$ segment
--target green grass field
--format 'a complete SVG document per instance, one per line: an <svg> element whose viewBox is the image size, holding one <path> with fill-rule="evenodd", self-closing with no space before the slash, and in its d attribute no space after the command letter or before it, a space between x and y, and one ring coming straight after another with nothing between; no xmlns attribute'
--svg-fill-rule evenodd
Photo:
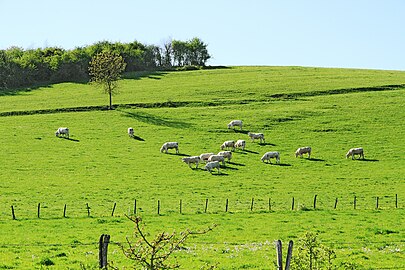
<svg viewBox="0 0 405 270"><path fill-rule="evenodd" d="M64 83L30 90L24 89L0 96L0 134L1 140L0 163L0 227L2 234L0 245L0 269L44 269L48 259L55 264L48 269L97 269L98 241L101 234L108 233L114 242L125 242L125 237L132 235L134 225L123 215L133 213L136 198L138 211L151 235L161 231L178 231L205 228L214 223L219 225L212 232L190 239L186 245L189 249L175 253L175 259L186 269L199 269L203 264L217 265L219 269L274 269L275 253L274 240L295 240L307 231L318 233L321 242L337 250L336 266L344 261L357 263L359 269L405 269L405 159L405 108L405 72L291 67L235 67L226 69L128 74L123 81L120 94L113 97L114 104L120 104L114 111L94 110L83 112L52 113L54 109L107 105L108 97L99 90L85 84ZM223 140L246 139L246 151L234 151L232 162L222 169L220 174L211 174L201 169L191 169L179 159L186 155L198 155L204 152L218 152ZM109 260L121 269L132 264L113 243L109 250ZM266 151L280 151L281 165L263 164L259 159ZM179 141L180 154L162 154L158 150L165 141ZM345 153L351 147L364 147L366 160L345 159ZM312 159L294 157L294 151L299 147L308 145L313 149ZM228 122L234 119L244 120L244 133L226 129ZM71 132L70 140L55 137L54 132L59 126L68 126ZM266 143L250 142L246 131L265 133ZM181 106L142 108L138 105L168 102L183 102ZM48 109L48 113L6 116L10 112L28 112ZM126 132L131 125L135 130L136 139L129 138ZM16 220L12 220L11 205L15 208ZM229 200L229 211L225 214L225 199ZM156 213L158 199L161 205L160 216ZM67 204L67 218L63 218L63 207ZM208 210L204 212L206 198L210 200ZM36 216L39 202L41 206L40 219ZM317 195L317 208L313 209L314 195ZM111 214L114 203L118 204L112 218ZM355 210L353 204L354 196L358 199ZM90 205L90 218L87 213L86 204ZM377 196L379 200L379 209L375 209ZM291 210L293 196L296 207ZM182 215L178 212L182 199ZM398 194L398 209L394 204ZM251 212L252 197L255 206ZM339 202L334 210L336 197Z"/></svg>

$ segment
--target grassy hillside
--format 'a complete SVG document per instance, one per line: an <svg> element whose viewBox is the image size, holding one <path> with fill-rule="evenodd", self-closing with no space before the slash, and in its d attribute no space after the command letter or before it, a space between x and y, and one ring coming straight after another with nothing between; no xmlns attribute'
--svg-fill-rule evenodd
<svg viewBox="0 0 405 270"><path fill-rule="evenodd" d="M219 269L273 269L274 252L273 241L296 239L305 231L312 231L337 251L337 262L352 261L367 269L404 267L404 244L405 149L404 72L288 67L236 67L229 69L130 75L123 81L121 93L114 98L114 103L122 105L113 111L96 111L40 114L0 117L1 150L0 191L0 227L4 235L0 248L0 268L14 267L20 269L41 268L41 260L51 259L57 269L79 269L81 264L91 268L97 266L97 240L101 233L111 233L113 241L124 242L134 227L123 215L132 213L135 198L138 212L152 232L203 228L213 223L220 225L211 233L188 241L190 250L176 254L184 269L195 269L205 263L218 263ZM9 93L0 97L0 112L39 110L107 105L107 96L90 86L66 83L32 90ZM218 151L222 141L244 139L248 142L246 151L236 151L230 164L223 168L221 174L211 174L201 169L191 169L179 159L184 156ZM167 102L185 101L181 107L134 108L122 104ZM260 158L266 151L280 151L281 165L269 165L261 162ZM159 147L166 141L179 141L180 155L159 153ZM344 159L348 148L362 146L365 150L365 161ZM313 159L295 158L294 152L299 146L313 147ZM112 246L110 257L119 266L129 265L117 246ZM71 131L71 140L55 138L54 132L58 126L68 126ZM233 119L243 119L244 132L227 131L226 124ZM247 131L264 133L267 141L263 144L248 141ZM130 139L125 132L130 125L135 128L136 139ZM15 207L17 220L11 220L11 204ZM37 218L37 203L41 203L41 219ZM67 219L62 218L64 204L67 204ZM399 195L399 209L395 209L395 194ZM161 201L161 215L157 215L157 200ZM87 217L86 202L91 206L91 217ZM315 194L318 198L317 209L312 209ZM229 199L229 212L225 213L225 200ZM204 213L205 201L209 198L208 212ZM113 218L111 212L114 203L118 204ZM357 199L357 210L353 209L354 195ZM379 209L376 211L376 197L379 197ZM183 214L178 213L181 198ZM296 207L291 211L292 196ZM337 197L339 206L333 208ZM271 198L271 212L267 203ZM254 197L254 210L250 209Z"/></svg>

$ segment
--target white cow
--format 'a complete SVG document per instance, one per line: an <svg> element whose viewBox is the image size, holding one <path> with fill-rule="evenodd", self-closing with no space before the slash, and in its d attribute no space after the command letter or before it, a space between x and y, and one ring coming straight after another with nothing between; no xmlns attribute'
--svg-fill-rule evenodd
<svg viewBox="0 0 405 270"><path fill-rule="evenodd" d="M61 137L61 136L69 138L69 129L66 127L60 127L55 133L55 134L57 137Z"/></svg>
<svg viewBox="0 0 405 270"><path fill-rule="evenodd" d="M233 151L235 148L235 141L231 140L227 141L226 141L220 146L221 150L224 150L225 148L227 149L231 148Z"/></svg>
<svg viewBox="0 0 405 270"><path fill-rule="evenodd" d="M352 159L354 159L354 155L359 155L359 160L360 158L364 159L364 153L363 148L353 148L351 149L347 152L346 157L347 159L350 156L352 156Z"/></svg>
<svg viewBox="0 0 405 270"><path fill-rule="evenodd" d="M246 143L245 140L237 140L235 144L235 148L242 148L243 151L245 148Z"/></svg>
<svg viewBox="0 0 405 270"><path fill-rule="evenodd" d="M220 172L220 163L217 161L212 161L214 162L209 162L205 165L205 169L209 171L211 173L213 172L211 171L215 168L217 168L219 174Z"/></svg>
<svg viewBox="0 0 405 270"><path fill-rule="evenodd" d="M215 154L213 153L204 153L199 156L199 157L201 161L206 162L207 162L210 156Z"/></svg>
<svg viewBox="0 0 405 270"><path fill-rule="evenodd" d="M251 138L252 142L256 139L260 139L260 143L265 142L264 134L262 133L254 133L248 132L248 136Z"/></svg>
<svg viewBox="0 0 405 270"><path fill-rule="evenodd" d="M176 149L176 153L179 153L178 146L178 142L167 142L163 144L160 150L161 154L164 150L166 154L167 152L168 154L168 150L171 149Z"/></svg>
<svg viewBox="0 0 405 270"><path fill-rule="evenodd" d="M213 162L215 161L222 162L222 163L225 167L225 157L221 155L211 155L208 160L208 162Z"/></svg>
<svg viewBox="0 0 405 270"><path fill-rule="evenodd" d="M279 152L268 152L266 153L262 156L261 161L265 162L264 161L266 160L271 163L271 158L275 158L276 159L276 163L280 163L280 156Z"/></svg>
<svg viewBox="0 0 405 270"><path fill-rule="evenodd" d="M221 151L217 154L222 156L223 156L223 157L228 159L228 163L232 158L232 152L230 151Z"/></svg>
<svg viewBox="0 0 405 270"><path fill-rule="evenodd" d="M192 156L190 157L185 157L181 159L184 162L189 165L190 169L191 167L191 163L195 163L196 165L196 167L197 169L200 161L200 157L198 156Z"/></svg>
<svg viewBox="0 0 405 270"><path fill-rule="evenodd" d="M311 147L301 147L297 149L295 153L295 156L298 157L298 156L302 157L304 153L305 154L308 154L308 158L310 158L311 152L312 151Z"/></svg>
<svg viewBox="0 0 405 270"><path fill-rule="evenodd" d="M132 137L130 138L134 137L134 129L131 127L128 128L128 133L129 137Z"/></svg>
<svg viewBox="0 0 405 270"><path fill-rule="evenodd" d="M242 124L243 124L241 120L232 120L227 126L229 130L232 126L233 129L235 126L239 126L241 131L242 129Z"/></svg>

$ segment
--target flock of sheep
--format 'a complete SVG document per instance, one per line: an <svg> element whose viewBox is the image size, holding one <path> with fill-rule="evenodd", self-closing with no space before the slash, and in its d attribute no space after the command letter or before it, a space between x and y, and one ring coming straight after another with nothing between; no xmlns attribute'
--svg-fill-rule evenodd
<svg viewBox="0 0 405 270"><path fill-rule="evenodd" d="M182 157L182 161L189 165L190 168L192 163L198 168L200 162L206 163L204 168L211 173L216 168L220 174L220 165L225 166L225 158L229 163L232 158L232 152L238 148L244 150L246 145L246 140L237 140L236 142L232 140L227 140L220 146L221 150L218 154L210 153L204 153L198 156ZM272 152L267 152L261 157L261 161L264 162L271 163L272 158L276 159L276 163L280 163L280 153L276 151L270 151ZM179 150L178 142L167 142L162 145L160 152L168 153L168 149L175 149L178 154ZM364 153L363 148L351 148L346 155L347 159L350 155L353 160L355 155L359 155L359 158L364 158ZM310 159L312 149L308 146L298 148L295 153L296 157L300 156L301 157L306 153ZM69 129L66 127L59 127L55 133L56 137L62 137L69 138ZM248 132L248 135L252 141L256 140L260 140L260 143L265 142L264 133L254 133ZM242 131L242 126L243 124L241 120L232 120L228 125L228 129L238 126ZM130 137L134 137L134 130L131 126L128 130L128 134Z"/></svg>
<svg viewBox="0 0 405 270"><path fill-rule="evenodd" d="M225 142L220 146L221 150L218 154L210 153L204 153L198 156L182 157L182 161L189 165L191 168L191 164L195 164L197 169L201 162L207 163L204 168L211 173L216 168L220 174L220 166L221 164L225 166L225 158L229 162L232 158L232 152L238 148L244 150L246 145L246 140L238 140L236 141L230 140ZM270 151L272 152L267 152L261 157L261 161L264 162L271 163L272 158L276 159L276 163L280 163L280 153L276 151ZM177 154L179 151L178 142L167 142L162 145L160 152L168 153L168 149L175 149ZM347 159L350 155L353 160L355 155L359 155L359 158L364 158L364 153L363 148L351 148L346 155ZM300 156L301 157L306 153L310 159L312 149L308 146L298 148L295 153L296 157ZM260 143L265 142L264 133L254 133L248 132L248 135L252 141L259 139ZM239 120L232 120L228 125L228 129L238 127L242 130L243 121ZM133 136L133 129L129 127L128 132L129 136Z"/></svg>

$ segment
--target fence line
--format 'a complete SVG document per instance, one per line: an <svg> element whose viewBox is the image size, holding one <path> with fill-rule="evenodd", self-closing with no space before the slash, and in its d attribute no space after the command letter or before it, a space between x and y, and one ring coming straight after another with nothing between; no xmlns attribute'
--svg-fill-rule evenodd
<svg viewBox="0 0 405 270"><path fill-rule="evenodd" d="M257 212L266 212L289 211L284 207L276 207L277 203L283 204L270 197L261 200L253 197L248 201L244 201L240 199L231 201L228 197L224 201L224 205L221 211L220 203L212 204L216 209L209 209L209 199L202 200L200 204L200 210L189 211L185 211L184 200L180 198L178 207L173 206L166 208L162 200L157 200L157 211L151 210L151 213L157 213L157 215L168 214L177 212L181 214L217 213L224 212L238 213ZM351 203L342 206L342 201L337 197L329 204L322 200L322 197L316 194L313 198L313 207L308 207L298 201L296 197L291 197L291 206L290 211L308 211L313 210L317 211L340 210L384 210L401 209L398 204L398 193L393 196L380 196L370 197L376 201L367 208L358 206L361 201L361 197L354 195ZM90 204L87 201L84 205L85 207L76 209L76 218L79 212L82 212L84 217L87 210L87 217L92 217ZM25 216L19 216L19 210L14 203L11 207L10 218L14 220L21 218ZM128 214L133 213L135 215L141 211L148 213L142 209L139 200L134 200L133 211L129 210ZM48 208L43 206L44 204L38 203L37 208L37 219L46 217L46 213L42 208ZM60 218L65 218L69 217L68 212L68 204L65 203L63 209L60 210ZM110 216L114 217L115 210L118 204L115 201L111 209L109 207ZM382 207L383 198L391 198L391 206L387 206L387 203ZM371 202L370 198L363 198L363 200ZM55 218L55 214L47 217ZM101 217L104 215L98 215L94 217ZM268 198L268 206L265 205ZM243 208L240 205L246 204ZM392 198L396 198L393 203ZM150 202L150 200L145 200L145 202ZM107 209L103 212L107 214ZM340 205L337 204L339 200ZM213 199L219 201L219 199Z"/></svg>

